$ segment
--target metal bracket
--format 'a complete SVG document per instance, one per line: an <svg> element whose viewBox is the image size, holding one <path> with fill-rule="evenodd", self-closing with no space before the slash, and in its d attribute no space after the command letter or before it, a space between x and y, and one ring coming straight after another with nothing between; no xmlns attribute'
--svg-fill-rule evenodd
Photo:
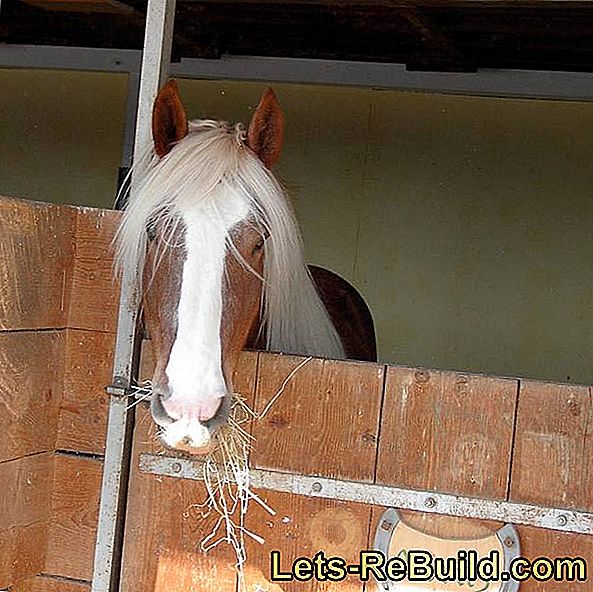
<svg viewBox="0 0 593 592"><path fill-rule="evenodd" d="M134 391L126 382L123 378L119 377L115 377L113 383L105 387L105 390L109 395L117 397L128 397L134 395Z"/></svg>
<svg viewBox="0 0 593 592"><path fill-rule="evenodd" d="M500 500L477 498L402 488L394 486L343 480L258 469L250 469L250 487L284 492L312 497L354 502L377 506L390 507L454 516L520 524L559 531L593 535L593 514L572 509L547 507ZM201 460L144 453L140 455L139 466L140 472L196 480L203 480L203 464Z"/></svg>

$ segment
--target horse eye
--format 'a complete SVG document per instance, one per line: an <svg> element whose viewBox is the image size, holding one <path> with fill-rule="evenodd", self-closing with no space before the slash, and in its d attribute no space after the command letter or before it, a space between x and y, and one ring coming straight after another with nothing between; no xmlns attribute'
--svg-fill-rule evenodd
<svg viewBox="0 0 593 592"><path fill-rule="evenodd" d="M151 223L152 224L147 224L146 229L148 239L151 243L156 237L156 230L155 225Z"/></svg>
<svg viewBox="0 0 593 592"><path fill-rule="evenodd" d="M254 255L263 249L265 242L269 235L268 233L263 234L265 235L260 236L253 249L253 253Z"/></svg>

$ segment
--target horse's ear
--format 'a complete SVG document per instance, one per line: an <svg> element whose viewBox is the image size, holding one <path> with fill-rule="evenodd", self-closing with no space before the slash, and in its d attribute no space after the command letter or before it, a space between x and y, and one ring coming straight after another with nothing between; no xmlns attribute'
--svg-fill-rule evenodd
<svg viewBox="0 0 593 592"><path fill-rule="evenodd" d="M152 129L155 153L160 157L163 157L170 151L174 144L184 138L188 132L188 125L184 107L179 94L177 83L175 80L171 79L162 87L157 96L154 103L152 117Z"/></svg>
<svg viewBox="0 0 593 592"><path fill-rule="evenodd" d="M271 88L268 88L262 97L254 113L249 126L247 137L247 144L251 149L260 159L267 168L272 168L278 161L282 147L284 136L284 117L278 101L274 92Z"/></svg>

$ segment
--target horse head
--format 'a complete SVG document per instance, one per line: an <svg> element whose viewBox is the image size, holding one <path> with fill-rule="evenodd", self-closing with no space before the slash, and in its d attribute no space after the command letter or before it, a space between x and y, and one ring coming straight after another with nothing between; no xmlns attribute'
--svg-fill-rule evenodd
<svg viewBox="0 0 593 592"><path fill-rule="evenodd" d="M153 345L156 362L152 383L151 410L154 421L161 426L161 441L171 447L198 453L207 450L213 431L227 420L232 392L231 378L242 350L257 333L264 335L268 349L342 357L343 351L340 340L314 288L304 262L301 240L291 207L270 170L279 158L284 132L283 115L273 90L265 91L245 133L244 127L211 120L188 121L175 81L169 81L155 99L152 123L154 145L144 158L118 234L118 255L121 264L132 265L146 252L142 275L144 320Z"/></svg>

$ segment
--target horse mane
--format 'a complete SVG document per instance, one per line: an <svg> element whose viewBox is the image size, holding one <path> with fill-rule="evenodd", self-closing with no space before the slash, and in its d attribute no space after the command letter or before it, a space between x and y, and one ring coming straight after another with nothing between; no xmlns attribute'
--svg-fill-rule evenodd
<svg viewBox="0 0 593 592"><path fill-rule="evenodd" d="M141 156L132 173L134 189L130 196L115 240L117 268L121 271L125 267L138 270L136 281L141 290L142 274L139 269L147 246L147 228L155 224L166 231L165 242L170 243L178 239L179 211L186 205L208 200L216 208L224 208L225 198L231 191L247 200L255 223L270 236L265 243L262 320L266 333L266 342L268 350L344 359L344 348L327 312L318 295L304 259L303 244L294 213L280 185L271 173L245 144L245 133L241 124L231 127L224 122L209 120L194 120L189 123L189 132L165 157L159 158L152 147ZM227 236L229 250L239 256L231 237Z"/></svg>

